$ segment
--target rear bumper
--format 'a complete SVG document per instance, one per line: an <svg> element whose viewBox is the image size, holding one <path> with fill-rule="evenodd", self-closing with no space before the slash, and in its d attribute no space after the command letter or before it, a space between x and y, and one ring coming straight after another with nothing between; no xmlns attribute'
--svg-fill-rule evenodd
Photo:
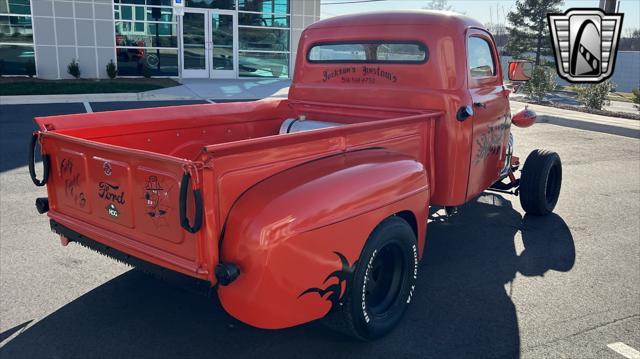
<svg viewBox="0 0 640 359"><path fill-rule="evenodd" d="M75 242L117 260L145 270L149 272L164 274L171 272L205 282L210 286L206 272L202 273L193 268L193 264L186 261L181 262L173 256L167 258L167 253L161 253L156 249L146 246L139 245L135 246L127 245L126 238L111 232L107 235L104 230L87 223L79 223L74 219L58 213L51 211L47 214L51 217L50 223L52 231L65 237L70 241ZM81 227L82 233L77 230Z"/></svg>
<svg viewBox="0 0 640 359"><path fill-rule="evenodd" d="M53 220L49 220L52 231L67 238L70 242L74 242L120 262L127 264L174 284L196 290L205 294L209 294L212 289L210 282L205 280L196 278L174 271L125 253L89 238Z"/></svg>

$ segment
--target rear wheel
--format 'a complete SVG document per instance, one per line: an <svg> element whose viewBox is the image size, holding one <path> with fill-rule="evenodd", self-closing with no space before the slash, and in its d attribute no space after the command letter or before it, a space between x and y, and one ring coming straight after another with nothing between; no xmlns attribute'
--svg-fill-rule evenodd
<svg viewBox="0 0 640 359"><path fill-rule="evenodd" d="M562 179L562 167L559 155L555 152L543 150L534 150L527 158L523 167L522 174L520 181L520 201L523 208L527 213L535 215L546 215L552 212L556 205L559 197Z"/></svg>
<svg viewBox="0 0 640 359"><path fill-rule="evenodd" d="M417 276L418 260L416 239L413 230L406 221L398 217L390 217L378 225L367 240L355 270L344 295L342 303L324 319L325 324L334 329L356 338L364 340L372 340L383 336L391 331L398 323L402 317L411 299Z"/></svg>

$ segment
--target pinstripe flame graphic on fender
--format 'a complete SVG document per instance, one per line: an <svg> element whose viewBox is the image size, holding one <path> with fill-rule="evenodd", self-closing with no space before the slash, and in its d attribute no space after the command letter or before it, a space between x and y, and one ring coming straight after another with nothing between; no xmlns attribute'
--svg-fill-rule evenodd
<svg viewBox="0 0 640 359"><path fill-rule="evenodd" d="M327 276L323 282L323 284L327 283L330 279L335 278L337 279L337 283L330 284L325 288L317 288L315 287L307 289L300 294L298 298L310 293L316 293L324 299L328 292L330 294L325 298L332 303L332 309L338 306L343 294L343 283L348 284L348 279L355 269L357 262L356 260L351 267L346 257L340 253L333 251L339 257L341 264L341 269L334 271Z"/></svg>

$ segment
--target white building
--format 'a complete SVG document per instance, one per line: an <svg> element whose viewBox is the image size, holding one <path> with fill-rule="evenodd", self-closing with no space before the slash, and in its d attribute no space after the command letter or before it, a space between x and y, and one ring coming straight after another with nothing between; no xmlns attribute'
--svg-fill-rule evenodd
<svg viewBox="0 0 640 359"><path fill-rule="evenodd" d="M185 0L185 12L183 16L177 16L172 5L174 0L0 0L0 72L4 75L25 75L34 64L38 78L51 79L69 78L66 67L75 58L79 63L83 78L106 78L106 66L112 59L117 65L120 76L156 76L216 78L267 77L290 77L295 59L295 51L303 28L320 19L320 0Z"/></svg>

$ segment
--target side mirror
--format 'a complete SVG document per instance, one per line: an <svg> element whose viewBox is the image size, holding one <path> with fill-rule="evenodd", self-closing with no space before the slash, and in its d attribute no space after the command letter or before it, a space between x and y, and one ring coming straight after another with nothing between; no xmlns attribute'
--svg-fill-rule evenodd
<svg viewBox="0 0 640 359"><path fill-rule="evenodd" d="M509 62L508 71L508 76L509 80L514 81L526 81L530 80L533 68L533 63L528 61L516 60L518 61L513 61Z"/></svg>

